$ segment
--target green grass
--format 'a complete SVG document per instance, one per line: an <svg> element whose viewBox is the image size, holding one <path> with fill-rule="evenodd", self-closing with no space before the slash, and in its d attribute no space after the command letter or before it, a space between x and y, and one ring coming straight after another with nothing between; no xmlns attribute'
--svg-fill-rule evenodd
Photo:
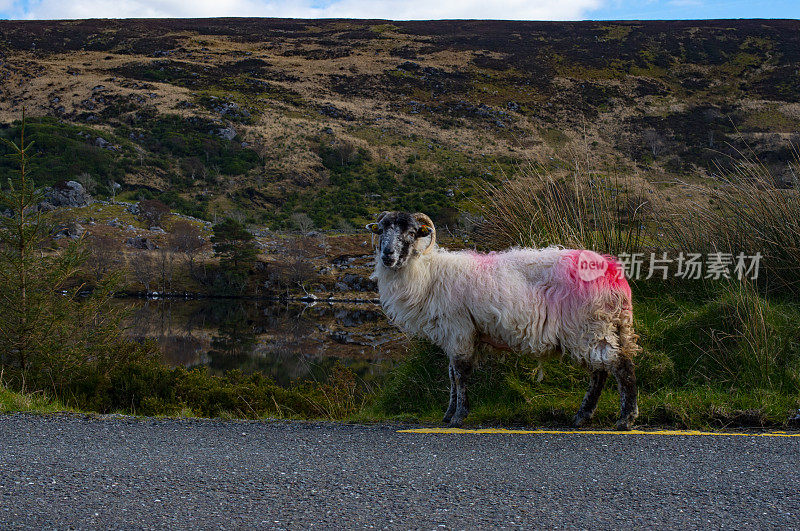
<svg viewBox="0 0 800 531"><path fill-rule="evenodd" d="M41 392L31 393L25 393L15 392L9 389L0 382L0 413L28 412L31 413L53 413L67 411L73 411L66 407L57 400L53 400Z"/></svg>
<svg viewBox="0 0 800 531"><path fill-rule="evenodd" d="M124 181L125 174L133 168L132 148L127 140L104 131L83 126L67 124L50 117L27 119L25 143L33 142L33 151L36 155L30 160L30 169L38 176L37 185L50 186L60 181L73 179L85 172L91 174L101 186L102 191L109 180ZM0 141L0 175L9 175L16 167L14 160L10 157L11 149L5 142ZM20 122L16 121L8 129L0 130L0 138L19 143L20 133ZM118 152L96 146L94 142L99 136L119 148Z"/></svg>
<svg viewBox="0 0 800 531"><path fill-rule="evenodd" d="M17 411L47 413L62 411L94 412L103 414L116 413L151 416L185 416L209 418L283 418L340 420L354 417L366 400L366 388L358 379L353 371L339 364L334 365L324 381L295 382L287 386L278 385L273 379L259 372L247 374L239 370L230 370L220 374L213 374L206 368L187 369L165 367L153 356L148 355L121 361L104 373L94 367L83 367L58 382L58 399L51 399L42 390L47 385L41 374L29 374L28 387L40 391L25 393L16 388L22 380L19 371L8 371L6 385L0 385L0 413Z"/></svg>
<svg viewBox="0 0 800 531"><path fill-rule="evenodd" d="M751 287L732 284L692 284L640 283L634 287L636 326L644 350L636 358L641 426L696 429L785 428L800 406L800 333L795 325L800 319L800 304L794 301L763 298ZM427 342L413 342L408 357L396 366L384 381L365 385L350 369L335 365L326 381L281 385L260 373L246 374L235 370L216 375L201 369L169 369L152 360L141 360L116 367L96 386L79 382L55 402L40 393L21 394L0 386L0 412L19 411L52 412L72 408L103 413L236 418L292 418L367 421L395 420L438 424L448 401L447 359L441 351ZM588 385L588 373L566 360L554 359L540 361L511 354L486 353L469 383L471 410L466 426L489 425L559 427L569 426ZM592 426L611 429L619 411L616 385L611 378L601 397Z"/></svg>
<svg viewBox="0 0 800 531"><path fill-rule="evenodd" d="M635 307L636 325L644 351L636 358L640 395L640 425L714 429L737 427L783 427L800 406L800 335L794 325L800 317L798 303L767 301L745 286L692 286L680 288L661 284L638 287ZM510 355L503 357L488 355L473 375L469 387L471 411L466 424L568 426L588 386L588 373L566 361L550 360L543 362L544 380L538 381L539 362ZM388 418L420 422L439 422L448 401L446 357L434 346L421 342L414 345L411 356L398 366L375 398L365 410L366 417L376 419ZM604 390L593 423L600 427L612 427L619 410L616 386L612 381Z"/></svg>
<svg viewBox="0 0 800 531"><path fill-rule="evenodd" d="M744 115L742 126L747 129L764 132L775 133L792 133L800 129L800 119L784 114L781 110L780 106L772 104L761 109L753 111Z"/></svg>

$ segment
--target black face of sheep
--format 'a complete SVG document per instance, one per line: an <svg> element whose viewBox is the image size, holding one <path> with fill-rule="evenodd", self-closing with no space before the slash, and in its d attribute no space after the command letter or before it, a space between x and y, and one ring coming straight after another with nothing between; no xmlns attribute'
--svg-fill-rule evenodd
<svg viewBox="0 0 800 531"><path fill-rule="evenodd" d="M385 267L396 271L405 266L412 257L424 252L432 246L435 240L435 229L431 220L427 215L420 213L415 214L404 212L382 212L375 223L370 223L367 227L372 233L379 236L378 258Z"/></svg>

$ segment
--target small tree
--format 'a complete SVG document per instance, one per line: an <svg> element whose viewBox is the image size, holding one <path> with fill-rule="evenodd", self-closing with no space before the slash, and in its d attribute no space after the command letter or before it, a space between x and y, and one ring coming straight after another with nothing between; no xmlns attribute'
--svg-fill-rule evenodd
<svg viewBox="0 0 800 531"><path fill-rule="evenodd" d="M131 270L136 280L143 286L146 293L152 293L151 287L153 282L158 277L158 269L156 260L151 254L149 250L138 250L130 255L129 264Z"/></svg>
<svg viewBox="0 0 800 531"><path fill-rule="evenodd" d="M253 265L258 254L258 250L255 245L255 238L241 223L232 219L227 219L213 227L214 234L211 239L215 255L220 258L221 266L237 270L249 270Z"/></svg>
<svg viewBox="0 0 800 531"><path fill-rule="evenodd" d="M200 228L195 224L186 220L179 219L173 223L171 232L168 238L168 246L172 252L183 254L189 265L190 273L194 275L194 262L197 256L202 250L205 244Z"/></svg>
<svg viewBox="0 0 800 531"><path fill-rule="evenodd" d="M139 213L140 219L148 225L148 227L156 226L160 226L170 214L170 210L169 206L158 200L143 200L139 202Z"/></svg>
<svg viewBox="0 0 800 531"><path fill-rule="evenodd" d="M116 194L119 189L121 189L121 185L118 183L112 180L111 179L108 183L108 187L110 191L111 195L111 202L114 203L115 201Z"/></svg>
<svg viewBox="0 0 800 531"><path fill-rule="evenodd" d="M89 254L87 262L87 266L94 275L96 280L100 281L117 268L121 261L121 256L120 245L117 239L110 235L104 234L93 234L88 238L89 248Z"/></svg>
<svg viewBox="0 0 800 531"><path fill-rule="evenodd" d="M314 223L312 219L305 213L301 212L296 212L291 215L290 220L292 223L301 233L305 234L311 231L314 227Z"/></svg>
<svg viewBox="0 0 800 531"><path fill-rule="evenodd" d="M662 152L665 145L664 140L658 132L654 129L650 128L643 131L642 137L646 145L651 152L653 157L658 157Z"/></svg>
<svg viewBox="0 0 800 531"><path fill-rule="evenodd" d="M160 282L160 290L163 294L172 290L172 282L174 271L175 254L166 246L160 246L156 252L156 266Z"/></svg>
<svg viewBox="0 0 800 531"><path fill-rule="evenodd" d="M92 195L96 193L98 184L96 179L88 172L84 172L77 176L74 180L82 185L86 192Z"/></svg>
<svg viewBox="0 0 800 531"><path fill-rule="evenodd" d="M285 263L288 270L289 276L288 280L292 286L299 286L303 287L305 283L314 277L315 270L309 259L307 245L307 238L305 242L298 238L287 245L287 255Z"/></svg>
<svg viewBox="0 0 800 531"><path fill-rule="evenodd" d="M50 225L48 215L35 208L41 198L29 173L29 161L33 143L25 144L25 119L23 114L20 143L8 142L19 169L11 173L7 186L0 190L0 212L7 211L11 215L0 215L0 340L0 363L12 385L24 389L27 383L38 389L46 388L60 395L69 379L73 382L82 377L90 378L109 370L113 364L111 360L122 341L119 328L119 313L110 309L108 303L117 284L117 276L107 276L100 281L89 298L77 300L83 285L73 283L76 274L85 262L86 254L82 239L68 243L66 247L54 250L46 250Z"/></svg>

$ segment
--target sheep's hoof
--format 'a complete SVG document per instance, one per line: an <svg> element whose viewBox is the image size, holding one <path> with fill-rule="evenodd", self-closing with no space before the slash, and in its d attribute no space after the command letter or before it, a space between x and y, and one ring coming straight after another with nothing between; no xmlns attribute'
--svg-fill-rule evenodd
<svg viewBox="0 0 800 531"><path fill-rule="evenodd" d="M464 418L465 417L455 416L450 420L449 425L452 428L460 428L462 425Z"/></svg>
<svg viewBox="0 0 800 531"><path fill-rule="evenodd" d="M589 421L591 417L590 416L582 415L581 413L577 413L579 414L576 414L573 420L573 427L578 428L582 427Z"/></svg>
<svg viewBox="0 0 800 531"><path fill-rule="evenodd" d="M445 415L441 422L444 424L449 424L451 420L452 416L450 415Z"/></svg>
<svg viewBox="0 0 800 531"><path fill-rule="evenodd" d="M628 431L632 428L633 420L621 419L617 421L615 428L616 431Z"/></svg>

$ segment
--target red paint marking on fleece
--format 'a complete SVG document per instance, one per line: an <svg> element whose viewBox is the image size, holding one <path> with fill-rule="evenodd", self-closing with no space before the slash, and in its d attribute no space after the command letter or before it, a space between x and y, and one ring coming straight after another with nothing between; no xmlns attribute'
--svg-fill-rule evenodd
<svg viewBox="0 0 800 531"><path fill-rule="evenodd" d="M475 262L476 267L481 268L486 268L494 266L497 262L497 254L493 251L487 254L479 253L473 251L469 251L470 256Z"/></svg>
<svg viewBox="0 0 800 531"><path fill-rule="evenodd" d="M606 255L601 255L591 251L575 250L571 250L566 253L568 271L570 279L574 282L576 290L581 291L591 286L597 288L606 289L623 293L629 298L631 297L631 290L621 265L614 256ZM582 277L580 270L580 258L583 254L584 259L588 258L592 261L600 263L605 262L606 268L604 272L596 278L588 280Z"/></svg>
<svg viewBox="0 0 800 531"><path fill-rule="evenodd" d="M624 273L624 269L615 258L609 255L604 256L609 265L605 275L607 281L610 288L613 289L625 292L629 297L631 293L631 289Z"/></svg>

